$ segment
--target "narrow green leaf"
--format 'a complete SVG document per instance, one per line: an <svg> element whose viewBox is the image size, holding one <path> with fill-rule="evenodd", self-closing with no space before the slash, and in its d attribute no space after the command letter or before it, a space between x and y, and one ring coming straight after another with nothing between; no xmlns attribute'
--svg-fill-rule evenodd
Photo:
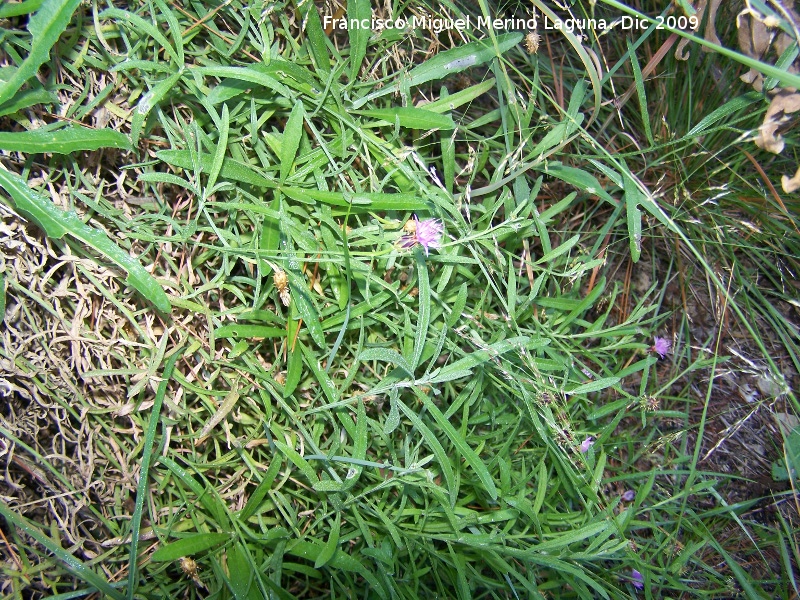
<svg viewBox="0 0 800 600"><path fill-rule="evenodd" d="M252 586L254 571L247 557L246 551L239 541L228 549L226 553L228 570L230 575L228 585L236 600L247 600L250 591Z"/></svg>
<svg viewBox="0 0 800 600"><path fill-rule="evenodd" d="M337 550L339 539L341 513L337 512L326 543L317 556L313 567L318 569L326 565L334 556Z"/></svg>
<svg viewBox="0 0 800 600"><path fill-rule="evenodd" d="M42 229L48 237L58 239L67 234L79 240L113 262L128 274L125 282L136 290L163 314L169 314L172 308L168 298L159 284L141 265L137 259L132 257L121 249L104 233L85 224L74 211L62 211L48 199L31 190L24 179L0 167L0 186L9 194L16 209Z"/></svg>
<svg viewBox="0 0 800 600"><path fill-rule="evenodd" d="M85 582L103 594L115 600L124 600L125 596L118 590L111 586L107 580L73 555L62 549L60 541L54 540L42 533L36 525L7 507L6 502L0 502L0 513L6 521L22 531L51 552L66 568L71 573L78 579Z"/></svg>
<svg viewBox="0 0 800 600"><path fill-rule="evenodd" d="M405 107L393 107L395 108L376 109L357 111L358 114L380 120L378 124L382 123L394 126L396 124L405 128L426 130L443 129L448 130L457 127L451 116L429 111L425 108Z"/></svg>
<svg viewBox="0 0 800 600"><path fill-rule="evenodd" d="M449 458L437 438L433 433L414 411L413 411L398 398L396 401L398 407L412 423L416 429L420 432L428 445L431 449L441 469L449 493L451 506L454 506L458 493L455 476Z"/></svg>
<svg viewBox="0 0 800 600"><path fill-rule="evenodd" d="M253 492L239 515L240 521L245 521L255 514L264 499L270 490L279 472L282 465L282 458L278 455L273 455L269 467L262 480Z"/></svg>
<svg viewBox="0 0 800 600"><path fill-rule="evenodd" d="M279 182L268 179L256 171L256 167L228 158L224 158L220 172L223 178L255 186L261 188L276 188ZM155 153L158 158L168 164L188 170L196 169L192 159L192 155L189 150L166 150ZM213 167L214 159L212 154L203 153L195 156L201 172L210 173Z"/></svg>
<svg viewBox="0 0 800 600"><path fill-rule="evenodd" d="M228 533L194 533L175 541L159 547L150 557L151 562L161 562L174 561L187 556L194 556L204 551L228 541L232 539L232 535Z"/></svg>
<svg viewBox="0 0 800 600"><path fill-rule="evenodd" d="M295 3L305 26L305 34L318 72L326 76L330 71L330 59L327 47L327 37L322 27L320 19L320 14L314 2L309 0L296 0Z"/></svg>
<svg viewBox="0 0 800 600"><path fill-rule="evenodd" d="M627 224L629 236L629 245L632 259L634 263L638 262L641 253L642 231L642 216L638 206L642 199L642 195L638 187L632 179L627 174L623 172L623 187L625 194L625 201L627 217Z"/></svg>
<svg viewBox="0 0 800 600"><path fill-rule="evenodd" d="M140 464L139 480L137 485L135 505L131 521L131 536L127 598L132 600L137 587L138 579L138 548L140 533L140 526L143 513L145 498L150 484L149 479L149 471L152 458L157 427L161 419L161 407L177 361L183 354L183 348L177 348L167 360L165 364L160 383L156 392L150 417L145 435ZM165 349L169 335L163 334L159 350L162 354Z"/></svg>
<svg viewBox="0 0 800 600"><path fill-rule="evenodd" d="M601 390L615 385L620 381L620 377L607 377L591 381L576 387L567 392L572 395L579 394L584 394Z"/></svg>
<svg viewBox="0 0 800 600"><path fill-rule="evenodd" d="M410 375L413 375L413 370L407 361L396 351L386 348L369 348L362 351L357 360L362 362L373 360L387 362L401 368Z"/></svg>
<svg viewBox="0 0 800 600"><path fill-rule="evenodd" d="M471 42L459 47L439 53L413 69L405 76L400 75L401 81L395 84L387 86L353 102L353 108L357 109L370 101L382 96L400 91L401 85L416 86L454 74L471 67L479 66L504 53L518 44L523 39L523 34L515 32L495 36L497 47L496 49L492 39L488 39Z"/></svg>
<svg viewBox="0 0 800 600"><path fill-rule="evenodd" d="M576 234L559 246L541 257L533 264L540 264L550 262L568 251L577 244L580 239L580 235Z"/></svg>
<svg viewBox="0 0 800 600"><path fill-rule="evenodd" d="M239 338L252 339L286 337L286 330L274 327L255 325L233 324L230 324L217 328L214 332L215 337L223 339L228 338L238 339Z"/></svg>
<svg viewBox="0 0 800 600"><path fill-rule="evenodd" d="M11 99L28 79L34 76L42 64L50 61L50 51L67 27L74 12L80 3L80 0L48 0L41 4L40 8L30 19L28 23L28 30L32 36L31 49L24 61L5 83L0 80L0 105Z"/></svg>
<svg viewBox="0 0 800 600"><path fill-rule="evenodd" d="M445 113L455 109L474 100L491 89L495 86L495 78L489 78L489 79L452 94L444 95L444 92L439 99L421 106L424 110L437 113Z"/></svg>
<svg viewBox="0 0 800 600"><path fill-rule="evenodd" d="M49 153L68 154L76 151L91 150L107 147L123 149L131 149L131 143L127 135L108 129L93 129L77 126L72 126L56 130L44 131L40 129L22 132L0 132L0 149L29 153Z"/></svg>
<svg viewBox="0 0 800 600"><path fill-rule="evenodd" d="M633 48L631 39L626 37L629 52L630 62L633 73L638 98L645 137L650 145L656 145L652 133L644 82L639 62L634 48Z"/></svg>
<svg viewBox="0 0 800 600"><path fill-rule="evenodd" d="M348 31L350 46L350 81L355 82L358 78L359 72L365 55L368 42L371 35L371 27L349 27ZM355 20L360 23L365 22L371 23L372 19L372 10L370 0L348 0L347 5L347 15L348 21Z"/></svg>
<svg viewBox="0 0 800 600"><path fill-rule="evenodd" d="M0 18L9 18L29 14L37 10L45 0L24 0L17 3L7 3L0 8Z"/></svg>
<svg viewBox="0 0 800 600"><path fill-rule="evenodd" d="M418 295L418 313L412 358L411 357L410 366L414 371L419 364L424 348L427 336L431 313L431 292L428 273L428 266L420 248L415 251L416 258L419 294Z"/></svg>
<svg viewBox="0 0 800 600"><path fill-rule="evenodd" d="M351 208L354 212L360 210L370 210L425 211L430 210L429 204L417 194L405 193L368 193L360 192L347 195L347 200L342 192L332 192L319 190L290 187L282 187L281 190L289 197L300 202L311 204L321 202L343 208Z"/></svg>
<svg viewBox="0 0 800 600"><path fill-rule="evenodd" d="M187 69L190 73L195 71L202 75L214 77L227 78L256 84L275 92L280 96L289 99L293 98L290 90L273 77L265 72L254 67L207 66Z"/></svg>
<svg viewBox="0 0 800 600"><path fill-rule="evenodd" d="M297 102L294 106L291 112L284 131L281 144L280 163L280 180L282 184L287 178L295 159L302 138L305 113L302 102Z"/></svg>
<svg viewBox="0 0 800 600"><path fill-rule="evenodd" d="M496 486L488 470L476 452L470 447L462 436L450 423L438 407L426 394L415 388L416 395L420 399L439 427L458 451L457 455L463 458L476 474L483 485L485 490L492 500L497 499L498 493Z"/></svg>
<svg viewBox="0 0 800 600"><path fill-rule="evenodd" d="M228 140L229 124L230 118L227 104L223 104L222 117L218 119L219 127L218 126L219 134L214 155L205 190L205 195L210 194L221 171L227 150ZM213 108L208 107L208 111L213 111Z"/></svg>
<svg viewBox="0 0 800 600"><path fill-rule="evenodd" d="M138 142L144 123L153 107L159 104L167 93L173 90L182 76L182 72L176 72L154 86L150 91L143 95L133 113L131 120L131 142L134 147L138 147Z"/></svg>

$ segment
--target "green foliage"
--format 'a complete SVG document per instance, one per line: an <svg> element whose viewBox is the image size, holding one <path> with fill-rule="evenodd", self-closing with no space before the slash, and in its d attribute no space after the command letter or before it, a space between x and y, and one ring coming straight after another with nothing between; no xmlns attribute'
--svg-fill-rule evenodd
<svg viewBox="0 0 800 600"><path fill-rule="evenodd" d="M655 30L615 39L562 30L528 54L519 31L447 37L427 30L325 32L322 12L311 2L260 5L146 2L128 8L50 1L0 41L17 68L0 88L0 116L17 130L0 133L0 183L15 210L34 221L51 240L71 239L70 251L110 261L127 272L127 283L157 310L75 261L74 285L91 290L94 311L57 305L4 270L5 303L70 322L70 342L111 338L108 361L86 352L69 395L5 347L3 357L36 380L38 397L56 398L70 425L95 432L102 461L115 467L113 501L98 502L50 465L48 455L9 429L0 430L29 461L94 514L108 541L96 562L76 544L61 543L54 518L37 525L20 504L0 506L13 532L9 544L25 561L6 560L10 588L19 597L36 576L54 595L86 589L114 597L290 598L353 595L387 598L448 597L635 598L634 569L643 574L646 597L789 597L797 583L770 570L773 553L787 569L798 556L794 524L763 526L748 514L758 500L728 501L721 490L736 479L703 463L720 375L736 338L716 323L706 332L669 300L694 296L720 307L715 319L738 318L752 359L765 374L800 365L788 274L797 272L798 231L790 212L743 175L742 134L757 127L763 96L732 84L722 94L710 74L732 51L682 66L671 56L663 60L675 77L653 77L643 57L665 41ZM73 78L104 82L60 105L64 90L57 76L30 83L52 50ZM27 113L46 103L76 123L35 127ZM426 219L440 220L445 234L427 249L413 241ZM574 11L631 12L620 3L577 3ZM347 3L347 17L367 18L378 6L359 0ZM648 347L667 330L673 353L659 359ZM55 188L82 212L62 210L44 196ZM796 430L786 438L783 475L796 457ZM726 189L737 215L705 198ZM786 384L773 395L796 411L796 398ZM797 76L767 64L763 71L785 84ZM745 195L756 195L773 218L760 219ZM533 1L540 13L555 16L551 3ZM766 567L756 576L739 567L746 562ZM766 292L754 283L757 271L772 284ZM497 15L482 1L473 17ZM724 230L749 233L732 241L717 234ZM81 330L90 313L99 331ZM466 15L450 4L433 10ZM88 156L105 160L96 172Z"/></svg>

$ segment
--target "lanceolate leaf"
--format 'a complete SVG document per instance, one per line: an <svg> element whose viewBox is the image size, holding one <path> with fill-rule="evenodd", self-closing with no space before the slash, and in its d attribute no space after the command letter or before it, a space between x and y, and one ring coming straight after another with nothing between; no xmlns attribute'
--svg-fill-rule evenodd
<svg viewBox="0 0 800 600"><path fill-rule="evenodd" d="M46 0L29 22L28 29L32 36L31 51L17 70L4 84L0 84L0 105L11 98L27 80L35 75L41 65L49 61L49 55L50 51L67 27L76 8L80 4L80 0Z"/></svg>
<svg viewBox="0 0 800 600"><path fill-rule="evenodd" d="M131 149L131 143L127 136L119 132L108 129L92 129L84 127L68 127L63 129L53 130L37 130L18 132L0 132L0 149L17 152L34 153L49 153L68 154L76 151L91 150L107 147L123 149Z"/></svg>
<svg viewBox="0 0 800 600"><path fill-rule="evenodd" d="M62 210L47 199L30 189L21 177L0 168L0 186L10 195L14 208L42 228L48 237L59 239L67 234L89 246L127 272L126 283L134 288L163 314L168 314L172 308L169 299L158 283L142 266L136 258L132 257L121 249L104 233L85 224L75 212Z"/></svg>

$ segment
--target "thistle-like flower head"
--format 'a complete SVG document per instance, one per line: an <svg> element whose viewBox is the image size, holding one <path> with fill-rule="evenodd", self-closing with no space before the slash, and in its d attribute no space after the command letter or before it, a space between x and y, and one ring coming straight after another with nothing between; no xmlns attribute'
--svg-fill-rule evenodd
<svg viewBox="0 0 800 600"><path fill-rule="evenodd" d="M415 241L423 247L427 256L429 253L429 248L439 248L441 238L443 231L443 223L437 219L431 219L419 220L415 214L414 219L416 223Z"/></svg>
<svg viewBox="0 0 800 600"><path fill-rule="evenodd" d="M655 337L653 347L652 345L651 350L659 355L663 359L670 352L671 348L671 341L666 338L659 337Z"/></svg>

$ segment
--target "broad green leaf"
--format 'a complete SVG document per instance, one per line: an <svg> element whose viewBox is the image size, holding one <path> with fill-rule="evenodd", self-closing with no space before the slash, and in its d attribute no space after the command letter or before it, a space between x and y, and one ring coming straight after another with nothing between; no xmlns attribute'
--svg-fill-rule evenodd
<svg viewBox="0 0 800 600"><path fill-rule="evenodd" d="M354 82L358 79L358 75L365 55L368 42L371 35L371 29L368 27L349 27L348 32L350 45L350 81ZM364 21L371 23L372 17L371 0L348 0L347 5L347 15L348 21L356 20L360 23Z"/></svg>
<svg viewBox="0 0 800 600"><path fill-rule="evenodd" d="M46 0L28 22L28 31L32 34L31 50L23 62L7 81L0 83L0 105L11 99L28 79L34 76L42 64L50 61L50 51L69 24L72 15L80 3L80 0Z"/></svg>
<svg viewBox="0 0 800 600"><path fill-rule="evenodd" d="M378 124L384 123L393 126L397 124L402 127L413 129L431 130L438 129L454 129L456 125L450 116L429 111L425 108L405 107L396 107L394 108L376 109L357 111L357 114L380 120Z"/></svg>
<svg viewBox="0 0 800 600"><path fill-rule="evenodd" d="M160 547L151 555L150 560L156 562L174 561L187 556L194 556L204 551L219 545L232 539L231 533L194 533L173 542L171 542Z"/></svg>
<svg viewBox="0 0 800 600"><path fill-rule="evenodd" d="M49 238L61 239L66 233L79 240L113 262L127 273L126 283L136 290L163 314L170 314L172 307L170 301L157 281L144 269L136 258L132 257L121 249L104 233L85 224L75 212L62 210L54 205L50 200L31 190L22 178L0 167L0 186L9 194L16 209L39 226Z"/></svg>
<svg viewBox="0 0 800 600"><path fill-rule="evenodd" d="M282 139L280 158L280 180L282 184L285 181L295 160L300 143L302 138L305 113L302 102L297 102L294 106L285 127Z"/></svg>
<svg viewBox="0 0 800 600"><path fill-rule="evenodd" d="M123 149L131 149L131 142L126 135L110 129L93 129L77 126L71 126L64 128L50 131L36 130L20 132L0 132L0 149L29 153L49 153L68 154L76 151L91 150L107 147Z"/></svg>

